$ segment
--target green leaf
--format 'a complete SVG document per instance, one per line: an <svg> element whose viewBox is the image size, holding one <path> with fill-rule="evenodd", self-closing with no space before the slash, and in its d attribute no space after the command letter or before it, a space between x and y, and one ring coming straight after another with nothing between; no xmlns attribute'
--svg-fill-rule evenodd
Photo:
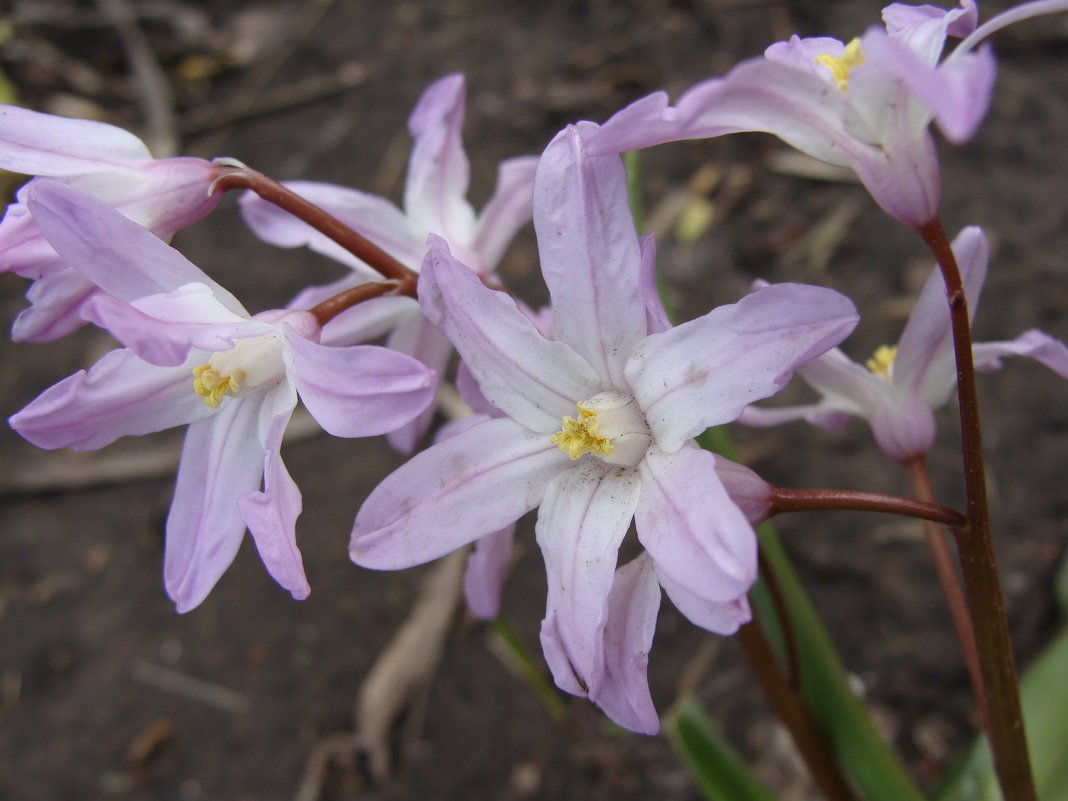
<svg viewBox="0 0 1068 801"><path fill-rule="evenodd" d="M666 720L666 732L672 745L690 769L701 791L711 801L774 801L774 797L750 774L741 759L737 756L698 703L692 696L688 696L677 704Z"/></svg>
<svg viewBox="0 0 1068 801"><path fill-rule="evenodd" d="M923 801L924 797L877 729L867 709L851 688L847 674L773 527L766 523L758 528L762 557L775 575L787 609L797 645L800 667L802 694L813 715L821 726L841 764L868 801ZM781 656L786 650L781 623L768 586L762 578L749 594L753 610ZM699 445L730 458L737 458L729 433L722 429L711 429L698 438Z"/></svg>
<svg viewBox="0 0 1068 801"><path fill-rule="evenodd" d="M1041 801L1068 801L1068 629L1063 629L1023 674L1020 686L1021 701L1037 792ZM971 746L963 760L953 772L936 795L936 801L1002 801L988 743L984 735ZM1065 560L1055 586L1055 593L1061 607L1062 616L1068 616L1068 560Z"/></svg>

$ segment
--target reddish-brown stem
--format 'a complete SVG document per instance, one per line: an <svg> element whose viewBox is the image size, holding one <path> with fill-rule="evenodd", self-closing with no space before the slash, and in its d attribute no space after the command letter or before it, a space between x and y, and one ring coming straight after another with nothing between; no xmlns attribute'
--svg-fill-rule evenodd
<svg viewBox="0 0 1068 801"><path fill-rule="evenodd" d="M980 419L967 300L958 264L940 222L937 218L917 230L937 260L944 280L950 312L957 369L957 385L969 526L955 532L968 604L973 622L990 717L990 741L996 770L1004 797L1013 801L1035 801L1036 797L1020 703L1017 676L992 539L981 438Z"/></svg>
<svg viewBox="0 0 1068 801"><path fill-rule="evenodd" d="M801 661L797 640L788 606L774 567L761 548L758 552L758 563L760 575L767 586L780 625L785 652L788 684L796 694L801 691Z"/></svg>
<svg viewBox="0 0 1068 801"><path fill-rule="evenodd" d="M856 796L838 768L838 764L824 734L799 695L785 679L759 621L755 620L740 628L736 636L755 675L771 705L789 732L812 777L828 801L856 801Z"/></svg>
<svg viewBox="0 0 1068 801"><path fill-rule="evenodd" d="M315 316L321 327L342 312L360 303L386 294L403 295L415 298L416 280L406 280L400 282L394 281L377 282L362 284L335 294L311 308L309 312Z"/></svg>
<svg viewBox="0 0 1068 801"><path fill-rule="evenodd" d="M990 730L989 713L976 644L974 628L962 587L956 571L954 558L942 527L926 519L923 523L925 538L939 583L946 601L978 705L983 726L989 735ZM934 503L934 496L924 456L918 456L904 463L914 493L919 500Z"/></svg>
<svg viewBox="0 0 1068 801"><path fill-rule="evenodd" d="M966 527L967 519L957 511L929 502L871 492L816 489L792 489L771 487L770 516L788 512L827 510L842 510L871 511L895 514L927 520L956 529Z"/></svg>
<svg viewBox="0 0 1068 801"><path fill-rule="evenodd" d="M344 248L388 279L404 282L417 280L417 274L385 251L322 209L293 192L281 184L254 170L243 168L225 174L215 181L213 188L217 190L245 189L253 191L260 197L297 217Z"/></svg>

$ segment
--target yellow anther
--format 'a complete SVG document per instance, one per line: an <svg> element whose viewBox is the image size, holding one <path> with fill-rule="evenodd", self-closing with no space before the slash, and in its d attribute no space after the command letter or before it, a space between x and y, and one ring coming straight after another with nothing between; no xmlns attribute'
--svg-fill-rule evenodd
<svg viewBox="0 0 1068 801"><path fill-rule="evenodd" d="M209 362L193 369L194 380L193 389L197 395L203 397L206 404L213 408L218 408L222 399L228 392L236 394L240 388L240 382L244 380L245 374L241 369L234 370L230 375L220 376L211 366Z"/></svg>
<svg viewBox="0 0 1068 801"><path fill-rule="evenodd" d="M859 38L854 38L844 49L842 56L837 57L826 54L819 55L815 59L816 63L828 68L836 84L840 90L845 91L848 86L850 71L856 67L864 63L864 56L861 50Z"/></svg>
<svg viewBox="0 0 1068 801"><path fill-rule="evenodd" d="M551 437L551 442L558 445L561 451L565 452L572 461L587 453L594 453L602 457L611 455L614 448L611 440L599 437L599 425L596 412L586 409L578 403L579 418L573 418L566 415L563 419L562 429Z"/></svg>
<svg viewBox="0 0 1068 801"><path fill-rule="evenodd" d="M867 368L875 375L888 381L891 379L893 366L897 351L897 346L890 346L884 345L877 348L871 359L868 359L866 363Z"/></svg>

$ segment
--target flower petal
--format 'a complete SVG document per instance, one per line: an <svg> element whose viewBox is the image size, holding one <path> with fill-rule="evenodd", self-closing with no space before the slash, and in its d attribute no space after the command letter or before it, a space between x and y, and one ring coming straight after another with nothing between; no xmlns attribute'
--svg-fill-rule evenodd
<svg viewBox="0 0 1068 801"><path fill-rule="evenodd" d="M510 419L495 419L481 423L416 455L377 486L357 513L349 554L357 564L376 569L398 569L428 562L479 538L505 527L541 503L547 484L571 463L547 435L531 433Z"/></svg>
<svg viewBox="0 0 1068 801"><path fill-rule="evenodd" d="M656 254L655 237L652 233L639 237L639 243L641 250L641 261L639 283L646 311L646 320L648 332L652 334L670 329L672 325L670 320L661 300L656 275Z"/></svg>
<svg viewBox="0 0 1068 801"><path fill-rule="evenodd" d="M596 374L583 358L562 342L546 340L509 296L485 287L472 271L452 257L445 242L432 236L431 248L421 275L418 290L424 314L451 340L478 382L486 399L530 430L549 433L559 429L563 417L574 413L576 402L595 396L601 388Z"/></svg>
<svg viewBox="0 0 1068 801"><path fill-rule="evenodd" d="M934 267L919 296L900 339L893 366L893 383L903 391L921 396L932 409L944 404L955 387L956 371L949 310L941 271ZM981 228L973 226L962 229L951 245L957 260L969 306L970 317L974 318L987 272L989 253L988 243Z"/></svg>
<svg viewBox="0 0 1068 801"><path fill-rule="evenodd" d="M193 393L192 369L204 356L196 353L183 365L176 367L158 367L145 362L127 349L117 349L106 354L88 371L79 371L48 389L9 420L10 425L24 438L41 448L52 449L67 447L82 451L99 449L123 436L151 433L211 416L215 412Z"/></svg>
<svg viewBox="0 0 1068 801"><path fill-rule="evenodd" d="M931 112L946 138L957 145L971 138L988 110L996 74L996 65L992 52L986 47L939 64L933 63L899 39L874 30L864 35L865 69L877 70L886 78L896 79Z"/></svg>
<svg viewBox="0 0 1068 801"><path fill-rule="evenodd" d="M472 551L468 557L464 580L464 594L468 609L475 617L485 620L492 620L498 616L504 574L511 556L515 526L511 525L476 540Z"/></svg>
<svg viewBox="0 0 1068 801"><path fill-rule="evenodd" d="M661 450L673 452L708 427L735 420L746 405L779 391L797 368L840 342L852 331L858 320L853 304L839 293L823 288L794 284L780 284L759 289L732 305L718 307L702 317L648 338L639 344L626 367L626 375Z"/></svg>
<svg viewBox="0 0 1068 801"><path fill-rule="evenodd" d="M81 314L85 302L90 296L100 292L93 284L72 269L62 269L35 280L27 291L26 296L31 305L20 312L12 327L12 340L18 342L43 342L56 340L69 334L81 327L85 322Z"/></svg>
<svg viewBox="0 0 1068 801"><path fill-rule="evenodd" d="M978 343L973 346L975 368L979 370L989 370L1000 369L1002 358L1009 356L1026 356L1040 362L1064 378L1068 378L1068 347L1061 341L1053 338L1041 331L1033 329L1010 341L987 343Z"/></svg>
<svg viewBox="0 0 1068 801"><path fill-rule="evenodd" d="M284 186L327 212L389 253L411 269L418 269L426 249L424 236L415 229L401 210L385 199L346 187L311 181L289 181ZM250 192L240 198L239 205L245 223L262 240L279 247L291 248L304 246L349 266L365 280L381 280L381 275L331 239L297 218Z"/></svg>
<svg viewBox="0 0 1068 801"><path fill-rule="evenodd" d="M665 96L658 94L637 101L608 120L587 143L590 154L616 153L682 139L706 138L744 131L761 131L774 134L801 151L832 164L847 165L867 149L872 156L878 149L865 146L846 129L845 120L848 115L848 104L843 94L814 72L799 69L788 63L756 58L739 63L727 76L698 83L685 92L674 107L667 105Z"/></svg>
<svg viewBox="0 0 1068 801"><path fill-rule="evenodd" d="M274 326L236 314L216 298L211 288L201 284L189 284L169 293L149 296L127 303L102 292L92 293L79 308L83 318L107 330L117 339L146 361L165 366L180 364L186 359L191 349L218 351L231 349L235 339L268 335L274 331Z"/></svg>
<svg viewBox="0 0 1068 801"><path fill-rule="evenodd" d="M189 611L201 603L233 560L240 546L246 526L238 507L238 498L260 488L263 476L265 452L258 433L262 396L245 399L226 399L212 418L194 423L188 429L180 463L173 502L167 519L164 573L166 587L179 612Z"/></svg>
<svg viewBox="0 0 1068 801"><path fill-rule="evenodd" d="M373 436L394 430L422 412L433 400L437 382L436 375L416 359L382 347L368 345L339 348L320 345L300 335L288 324L283 354L287 372L309 412L324 429L334 436L353 437Z"/></svg>
<svg viewBox="0 0 1068 801"><path fill-rule="evenodd" d="M776 426L784 423L803 420L813 425L834 431L842 429L848 422L850 415L832 408L828 403L820 403L783 407L768 408L751 405L746 407L736 421L743 425L757 428Z"/></svg>
<svg viewBox="0 0 1068 801"><path fill-rule="evenodd" d="M947 34L960 38L968 35L976 26L978 19L978 10L974 0L963 0L960 8L948 10L929 5L917 6L901 3L894 3L882 9L882 17L888 34L896 40L901 41L929 64L935 64L941 55Z"/></svg>
<svg viewBox="0 0 1068 801"><path fill-rule="evenodd" d="M593 699L615 723L632 731L651 735L659 732L659 719L650 694L647 675L648 659L655 630L660 601L660 590L652 561L646 553L617 570L608 600L608 618L605 630L605 680L600 692Z"/></svg>
<svg viewBox="0 0 1068 801"><path fill-rule="evenodd" d="M538 157L525 156L504 160L499 164L497 184L493 195L483 208L477 219L475 237L469 248L480 257L481 267L487 274L492 273L518 230L528 223L532 218L533 188Z"/></svg>
<svg viewBox="0 0 1068 801"><path fill-rule="evenodd" d="M536 536L545 560L548 582L546 621L553 621L569 665L561 686L567 688L573 675L591 697L597 697L604 679L604 629L607 621L608 603L619 547L630 525L641 489L637 471L629 469L610 469L598 460L589 459L559 475L550 483L538 514Z"/></svg>
<svg viewBox="0 0 1068 801"><path fill-rule="evenodd" d="M639 466L642 480L641 499L635 513L638 537L656 564L658 573L708 602L719 603L732 601L744 595L755 580L757 565L757 544L755 532L745 516L730 498L715 470L716 456L695 446L688 446L675 453L652 450Z"/></svg>
<svg viewBox="0 0 1068 801"><path fill-rule="evenodd" d="M239 514L251 533L260 557L271 576L297 600L303 600L311 593L304 571L302 558L296 542L295 526L302 509L301 493L286 469L280 453L283 435L296 403L296 396L292 384L283 381L265 400L260 422L265 452L263 468L263 489L241 495L238 499Z"/></svg>
<svg viewBox="0 0 1068 801"><path fill-rule="evenodd" d="M710 601L687 589L662 572L658 565L657 575L664 590L678 610L695 625L717 634L728 636L735 634L740 626L750 621L752 616L746 595L724 602Z"/></svg>
<svg viewBox="0 0 1068 801"><path fill-rule="evenodd" d="M64 269L66 265L41 234L37 224L23 202L16 202L8 205L0 222L0 272L12 272L24 278L35 280ZM17 197L21 200L27 193L28 184L18 190Z"/></svg>
<svg viewBox="0 0 1068 801"><path fill-rule="evenodd" d="M388 333L411 318L420 315L418 302L411 298L398 296L386 296L368 300L347 309L324 325L320 337L320 342L325 345L346 346L364 343L378 338ZM307 306L295 306L295 308L311 308L314 304Z"/></svg>
<svg viewBox="0 0 1068 801"><path fill-rule="evenodd" d="M235 298L179 253L147 230L124 216L94 196L54 181L37 179L27 197L27 205L49 243L71 266L107 293L121 300L129 302L149 295L170 292L185 284L198 283L211 287L219 301L232 311L247 314Z"/></svg>
<svg viewBox="0 0 1068 801"><path fill-rule="evenodd" d="M898 397L894 405L884 405L876 408L870 418L872 431L878 445L888 456L901 462L905 462L927 452L934 440L936 427L934 416L929 406L918 395L907 393L898 393Z"/></svg>
<svg viewBox="0 0 1068 801"><path fill-rule="evenodd" d="M626 174L620 157L590 157L586 152L583 140L597 129L590 123L566 128L548 145L539 162L534 192L534 215L543 275L551 296L559 337L596 369L604 389L610 386L624 391L623 366L634 347L647 333L644 297L639 288L642 258L627 198Z"/></svg>
<svg viewBox="0 0 1068 801"><path fill-rule="evenodd" d="M421 233L436 233L451 243L466 244L473 240L475 228L475 213L466 200L469 178L469 163L463 148L462 134L465 106L464 75L456 73L437 80L425 90L409 117L408 126L414 142L409 162L404 195L404 210L417 228L423 229Z"/></svg>
<svg viewBox="0 0 1068 801"><path fill-rule="evenodd" d="M408 355L419 361L434 377L434 382L430 389L430 397L421 411L412 418L390 432L388 439L393 447L401 453L410 454L416 447L429 428L437 409L432 402L436 385L436 376L444 374L453 351L452 343L428 320L421 314L411 314L397 324L387 341L387 347L399 353Z"/></svg>
<svg viewBox="0 0 1068 801"><path fill-rule="evenodd" d="M134 135L120 128L100 122L61 117L8 105L0 106L0 168L23 175L64 176L112 169L151 159L151 154L145 144Z"/></svg>

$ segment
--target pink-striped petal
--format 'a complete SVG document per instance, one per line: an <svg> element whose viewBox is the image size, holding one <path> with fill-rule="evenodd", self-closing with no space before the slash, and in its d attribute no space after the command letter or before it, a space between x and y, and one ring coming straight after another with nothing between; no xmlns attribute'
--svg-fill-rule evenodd
<svg viewBox="0 0 1068 801"><path fill-rule="evenodd" d="M601 388L627 389L622 369L636 344L646 335L646 314L640 280L642 258L628 203L625 174L621 159L615 156L592 157L587 154L583 139L596 131L596 126L588 123L566 128L548 145L539 162L534 191L534 214L542 271L551 296L559 338L595 368L601 380Z"/></svg>
<svg viewBox="0 0 1068 801"><path fill-rule="evenodd" d="M853 303L833 290L803 285L782 284L759 289L735 304L716 308L704 316L664 332L651 335L639 344L626 367L626 376L660 448L671 453L710 426L735 420L747 404L774 394L788 382L795 369L842 341L859 321Z"/></svg>
<svg viewBox="0 0 1068 801"><path fill-rule="evenodd" d="M539 510L536 535L545 560L548 580L546 620L554 622L559 637L543 644L543 648L562 646L569 668L558 683L566 689L573 675L591 697L597 697L604 679L604 631L607 619L608 603L619 547L630 525L642 486L636 470L611 470L598 460L586 460L556 477L549 486Z"/></svg>
<svg viewBox="0 0 1068 801"><path fill-rule="evenodd" d="M420 314L411 314L398 322L387 341L387 348L412 357L435 376L444 374L453 351L452 343L429 321ZM402 454L409 454L414 450L429 428L436 410L432 402L436 380L430 391L430 397L420 412L400 426L390 431L388 438L391 445Z"/></svg>
<svg viewBox="0 0 1068 801"><path fill-rule="evenodd" d="M258 433L262 400L260 396L247 399L227 399L210 419L198 421L189 426L182 453L173 502L167 519L164 564L165 585L179 612L189 611L201 603L234 559L242 541L246 525L239 512L238 498L259 489L263 476L265 452Z"/></svg>
<svg viewBox="0 0 1068 801"><path fill-rule="evenodd" d="M379 346L329 347L313 342L286 325L286 338L283 350L283 358L289 378L293 381L306 407L319 424L333 436L350 437L373 436L394 430L420 414L433 400L437 382L435 374L414 358Z"/></svg>
<svg viewBox="0 0 1068 801"><path fill-rule="evenodd" d="M728 636L735 634L739 628L750 620L752 616L747 598L743 595L735 599L723 602L711 601L681 585L657 566L657 575L665 592L679 611L695 625L717 634Z"/></svg>
<svg viewBox="0 0 1068 801"><path fill-rule="evenodd" d="M727 493L715 470L715 455L694 446L688 446L673 454L652 450L639 466L642 482L641 498L635 514L638 537L656 564L658 573L708 602L721 603L731 601L745 594L756 578L757 542L752 526Z"/></svg>
<svg viewBox="0 0 1068 801"><path fill-rule="evenodd" d="M661 595L658 581L651 559L644 554L617 570L608 600L608 618L605 630L605 679L599 693L593 699L615 723L631 731L652 735L659 731L659 719L651 697L647 676L648 660L656 625Z"/></svg>
<svg viewBox="0 0 1068 801"><path fill-rule="evenodd" d="M425 235L414 229L411 222L400 209L385 199L346 187L311 181L292 181L284 183L286 187L330 214L346 225L364 236L412 269L418 269L425 251ZM247 193L238 201L244 221L257 236L275 246L289 248L305 246L351 267L365 280L382 280L378 273L332 240L297 218L251 193Z"/></svg>
<svg viewBox="0 0 1068 801"><path fill-rule="evenodd" d="M49 449L66 447L82 451L99 449L123 436L145 434L206 418L216 412L193 393L192 368L206 357L196 353L183 365L176 367L158 367L145 362L125 348L106 353L89 371L79 371L48 389L9 420L10 425L23 437L39 447Z"/></svg>
<svg viewBox="0 0 1068 801"><path fill-rule="evenodd" d="M64 176L112 169L151 159L151 154L145 144L134 135L120 128L100 122L61 117L8 105L0 106L0 168L25 175Z"/></svg>
<svg viewBox="0 0 1068 801"><path fill-rule="evenodd" d="M233 296L175 250L144 228L121 214L94 196L57 182L38 179L27 196L27 205L51 246L73 267L108 294L127 302L150 295L170 292L185 284L199 283L210 287L219 301L233 312L248 315Z"/></svg>
<svg viewBox="0 0 1068 801"><path fill-rule="evenodd" d="M398 569L428 562L508 525L541 503L547 484L571 462L546 435L532 433L508 418L485 421L414 456L377 486L357 513L349 553L355 563L375 569Z"/></svg>
<svg viewBox="0 0 1068 801"><path fill-rule="evenodd" d="M498 168L498 179L494 193L477 218L475 238L470 244L470 250L479 256L481 269L486 273L492 273L516 233L532 219L533 187L538 158L531 156L523 156L502 161Z"/></svg>
<svg viewBox="0 0 1068 801"><path fill-rule="evenodd" d="M1023 356L1031 358L1043 364L1064 378L1068 378L1068 348L1065 343L1050 336L1039 330L1031 329L1013 340L989 343L978 343L973 346L975 368L981 370L993 370L1002 368L1002 358L1013 356Z"/></svg>
<svg viewBox="0 0 1068 801"><path fill-rule="evenodd" d="M550 434L559 429L564 416L574 414L576 402L593 397L601 390L597 375L584 359L564 343L545 339L509 296L486 288L474 273L451 256L447 244L433 236L431 248L419 282L419 295L423 312L453 343L475 377L486 399L528 429Z"/></svg>
<svg viewBox="0 0 1068 801"><path fill-rule="evenodd" d="M934 267L919 296L900 339L893 365L893 384L904 392L920 395L931 408L937 408L946 402L955 385L956 372L949 310L941 271ZM951 244L961 273L971 319L977 310L988 267L989 247L982 229L972 226L963 229Z"/></svg>
<svg viewBox="0 0 1068 801"><path fill-rule="evenodd" d="M473 241L475 230L475 213L466 199L469 179L469 163L463 148L462 135L465 107L465 87L463 74L451 74L434 82L423 93L409 117L408 126L414 142L409 162L404 195L404 210L421 233L437 233L455 246Z"/></svg>
<svg viewBox="0 0 1068 801"><path fill-rule="evenodd" d="M59 339L80 328L86 322L81 315L85 302L99 291L93 284L72 269L62 269L35 280L25 294L31 305L20 312L12 327L12 340L18 342L44 342Z"/></svg>
<svg viewBox="0 0 1068 801"><path fill-rule="evenodd" d="M148 296L128 303L101 292L91 294L80 307L81 317L107 330L117 339L147 362L164 366L182 364L192 349L218 351L230 349L236 339L264 336L274 332L273 325L236 314L216 298L211 287L199 284L188 284L171 293Z"/></svg>
<svg viewBox="0 0 1068 801"><path fill-rule="evenodd" d="M255 543L259 555L270 575L297 600L303 600L311 593L304 571L302 557L296 542L295 526L302 509L301 493L286 469L280 454L282 438L297 399L290 384L284 383L269 391L260 420L265 452L263 467L263 489L241 495L238 499L238 509Z"/></svg>
<svg viewBox="0 0 1068 801"><path fill-rule="evenodd" d="M487 535L475 541L473 549L468 557L464 579L464 595L468 609L475 617L485 620L493 620L498 616L505 571L511 557L515 526L513 525Z"/></svg>

